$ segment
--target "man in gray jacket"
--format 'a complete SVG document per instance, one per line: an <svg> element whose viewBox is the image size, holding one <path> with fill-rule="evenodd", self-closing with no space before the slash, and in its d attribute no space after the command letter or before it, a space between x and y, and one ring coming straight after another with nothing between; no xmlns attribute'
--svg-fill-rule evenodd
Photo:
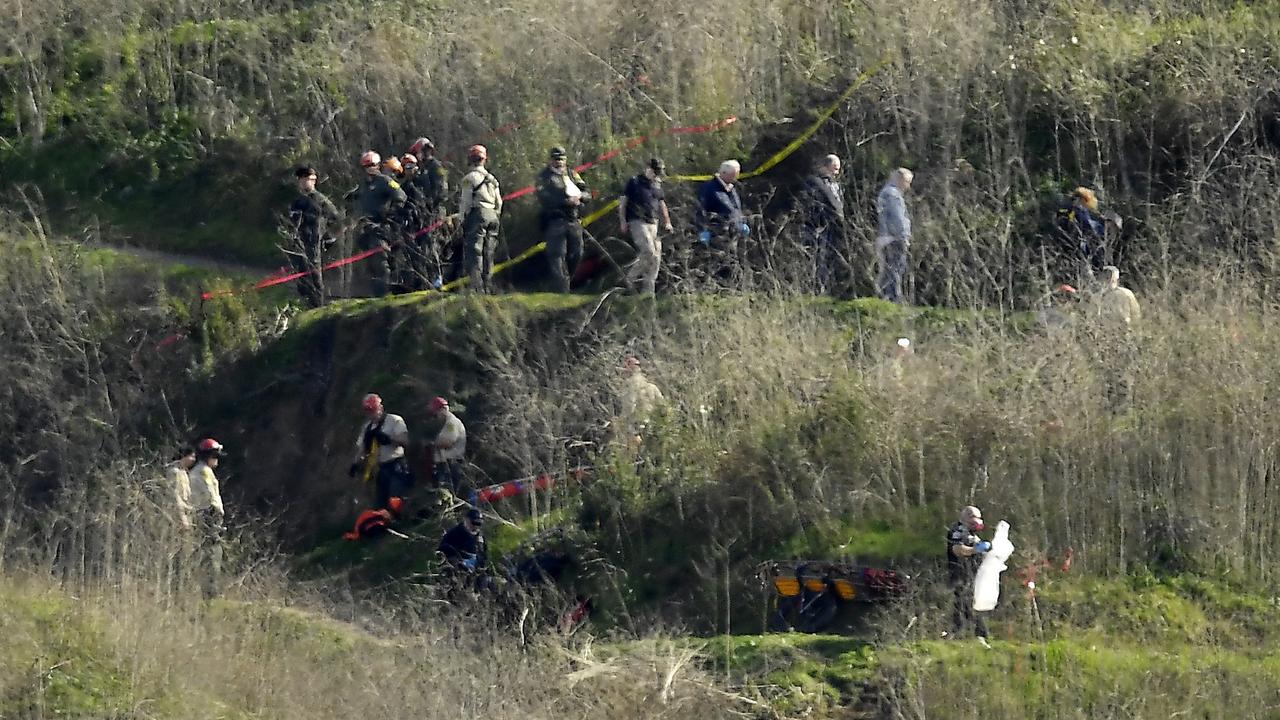
<svg viewBox="0 0 1280 720"><path fill-rule="evenodd" d="M897 303L902 302L902 286L908 263L908 256L911 234L911 223L907 211L904 195L909 191L914 177L911 170L898 167L890 176L889 180L881 190L877 199L877 210L879 222L879 230L875 243L880 262L880 269L877 285L879 297Z"/></svg>

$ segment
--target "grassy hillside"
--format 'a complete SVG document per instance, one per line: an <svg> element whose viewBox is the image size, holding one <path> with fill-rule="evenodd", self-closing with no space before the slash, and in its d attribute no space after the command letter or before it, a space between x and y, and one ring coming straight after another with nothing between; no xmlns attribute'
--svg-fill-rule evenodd
<svg viewBox="0 0 1280 720"><path fill-rule="evenodd" d="M696 708L707 717L908 717L1160 718L1184 712L1207 718L1267 718L1276 696L1280 673L1272 652L1278 610L1270 599L1195 578L1115 582L1058 576L1042 585L1036 623L1024 594L1009 587L993 650L985 651L966 641L936 641L892 618L879 638L794 635L736 635L683 640L659 637L593 642L584 637L539 636L520 653L504 629L467 625L473 636L463 641L446 629L461 618L425 616L394 621L371 608L360 611L359 626L304 610L286 608L270 597L183 607L158 605L150 594L81 593L73 597L30 577L9 577L0 599L0 712L7 718L170 718L331 717L350 711L437 712L462 704L496 714L554 712L567 717L587 717L610 708L626 717L681 717Z"/></svg>

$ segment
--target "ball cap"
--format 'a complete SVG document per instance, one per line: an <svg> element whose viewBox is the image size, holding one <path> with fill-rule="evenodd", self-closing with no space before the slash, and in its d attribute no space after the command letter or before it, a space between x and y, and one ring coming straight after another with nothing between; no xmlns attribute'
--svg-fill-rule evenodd
<svg viewBox="0 0 1280 720"><path fill-rule="evenodd" d="M554 160L567 158L567 153L564 147L560 146L555 146L550 149L549 154L550 158Z"/></svg>
<svg viewBox="0 0 1280 720"><path fill-rule="evenodd" d="M666 176L665 164L663 160L657 157L649 159L646 165L647 169L652 169L658 176Z"/></svg>

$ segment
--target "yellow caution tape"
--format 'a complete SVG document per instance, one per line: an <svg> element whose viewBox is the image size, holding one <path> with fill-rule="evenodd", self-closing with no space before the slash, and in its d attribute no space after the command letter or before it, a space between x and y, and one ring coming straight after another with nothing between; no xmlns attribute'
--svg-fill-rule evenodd
<svg viewBox="0 0 1280 720"><path fill-rule="evenodd" d="M754 169L741 174L739 179L747 179L759 176L775 167L794 153L809 140L838 110L847 100L871 78L888 64L890 58L886 56L860 74L848 88L832 103L821 111L814 122L802 133L790 143ZM669 180L688 182L703 182L711 180L715 175L707 174L703 175L670 175Z"/></svg>
<svg viewBox="0 0 1280 720"><path fill-rule="evenodd" d="M838 110L854 93L890 62L890 56L886 56L860 74L848 88L831 104L819 112L815 121L795 139L756 168L740 175L741 180L756 177L770 170L793 154L810 139ZM546 242L540 242L518 255L494 266L492 273L496 275L545 250ZM581 220L583 227L587 226L597 221L617 208L620 199L616 198ZM687 182L703 182L711 180L715 175L668 175L669 180ZM470 278L465 276L444 285L439 291L448 292L460 288L469 283Z"/></svg>

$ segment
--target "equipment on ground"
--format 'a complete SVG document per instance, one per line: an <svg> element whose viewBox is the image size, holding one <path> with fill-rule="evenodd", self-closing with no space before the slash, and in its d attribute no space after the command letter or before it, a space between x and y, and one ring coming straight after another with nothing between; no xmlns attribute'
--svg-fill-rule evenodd
<svg viewBox="0 0 1280 720"><path fill-rule="evenodd" d="M821 632L831 626L844 608L858 604L868 605L885 602L904 595L909 591L911 576L893 570L826 561L802 561L770 561L758 566L757 573L771 593L771 608L768 625L770 630L779 631Z"/></svg>

